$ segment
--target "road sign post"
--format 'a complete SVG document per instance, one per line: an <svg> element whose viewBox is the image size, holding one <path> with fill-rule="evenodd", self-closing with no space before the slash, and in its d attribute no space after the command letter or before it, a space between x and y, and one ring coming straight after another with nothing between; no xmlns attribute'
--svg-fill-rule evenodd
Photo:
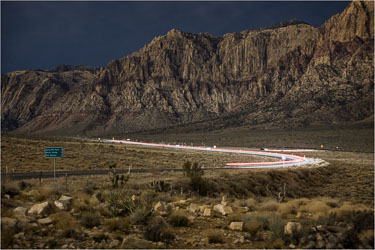
<svg viewBox="0 0 375 250"><path fill-rule="evenodd" d="M48 147L46 148L45 149L45 157L48 158L53 158L54 160L54 182L56 182L56 158L60 158L63 157L63 148L61 147Z"/></svg>

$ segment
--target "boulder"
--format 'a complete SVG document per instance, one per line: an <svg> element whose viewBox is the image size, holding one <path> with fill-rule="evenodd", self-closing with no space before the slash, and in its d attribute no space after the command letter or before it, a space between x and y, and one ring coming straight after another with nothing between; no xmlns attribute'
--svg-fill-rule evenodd
<svg viewBox="0 0 375 250"><path fill-rule="evenodd" d="M17 220L13 218L6 217L2 217L1 220L2 225L3 227L1 228L8 227L15 227L17 223Z"/></svg>
<svg viewBox="0 0 375 250"><path fill-rule="evenodd" d="M247 207L239 207L238 210L243 213L246 213L250 211L251 210Z"/></svg>
<svg viewBox="0 0 375 250"><path fill-rule="evenodd" d="M195 220L195 217L190 215L190 216L187 217L189 221L189 224L193 224Z"/></svg>
<svg viewBox="0 0 375 250"><path fill-rule="evenodd" d="M34 205L29 209L28 214L35 214L39 215L47 212L49 206L49 202L47 200L46 202L40 203Z"/></svg>
<svg viewBox="0 0 375 250"><path fill-rule="evenodd" d="M13 213L16 215L25 216L27 211L27 208L21 207L16 207L18 208L13 209Z"/></svg>
<svg viewBox="0 0 375 250"><path fill-rule="evenodd" d="M292 235L296 232L299 232L302 228L301 224L297 222L288 222L284 228L284 234L287 235Z"/></svg>
<svg viewBox="0 0 375 250"><path fill-rule="evenodd" d="M208 208L212 209L212 206L210 205L201 205L203 206L199 206L199 212L203 214L206 209Z"/></svg>
<svg viewBox="0 0 375 250"><path fill-rule="evenodd" d="M174 202L174 205L179 207L181 208L185 208L191 203L187 200L178 200L180 201Z"/></svg>
<svg viewBox="0 0 375 250"><path fill-rule="evenodd" d="M212 209L210 208L206 208L203 213L203 216L207 217L211 217L212 215Z"/></svg>
<svg viewBox="0 0 375 250"><path fill-rule="evenodd" d="M166 214L167 208L166 210L166 206L164 202L159 202L161 201L157 202L154 206L154 212L157 213L162 214Z"/></svg>
<svg viewBox="0 0 375 250"><path fill-rule="evenodd" d="M119 240L115 239L113 240L109 243L109 248L117 248L119 246L120 242Z"/></svg>
<svg viewBox="0 0 375 250"><path fill-rule="evenodd" d="M37 221L38 223L43 225L47 225L52 223L52 219L48 217L49 218L38 219Z"/></svg>
<svg viewBox="0 0 375 250"><path fill-rule="evenodd" d="M222 196L221 204L225 206L229 205L227 203L227 201L226 196Z"/></svg>
<svg viewBox="0 0 375 250"><path fill-rule="evenodd" d="M191 203L189 207L188 206L188 211L192 212L193 213L198 213L200 210L200 208L197 204Z"/></svg>
<svg viewBox="0 0 375 250"><path fill-rule="evenodd" d="M224 216L229 214L233 213L233 211L231 207L229 206L225 206L221 204L218 204L214 206L213 211L218 213Z"/></svg>
<svg viewBox="0 0 375 250"><path fill-rule="evenodd" d="M243 222L231 222L230 226L229 227L231 230L240 231L244 230L243 229Z"/></svg>
<svg viewBox="0 0 375 250"><path fill-rule="evenodd" d="M65 211L69 210L70 205L73 198L68 196L62 195L64 196L61 196L59 200L55 201L54 203L56 206L57 207L62 210L66 210Z"/></svg>

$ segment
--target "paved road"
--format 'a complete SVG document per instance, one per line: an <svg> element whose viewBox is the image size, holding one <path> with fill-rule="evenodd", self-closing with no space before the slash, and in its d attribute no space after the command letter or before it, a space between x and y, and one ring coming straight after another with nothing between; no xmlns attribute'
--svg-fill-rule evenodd
<svg viewBox="0 0 375 250"><path fill-rule="evenodd" d="M234 163L227 163L226 166L233 168L233 167L240 168L272 168L289 167L307 165L322 161L321 159L307 158L303 156L298 156L296 155L279 153L259 151L238 150L230 149L222 149L214 147L196 147L179 145L161 144L152 143L138 142L127 140L102 140L103 142L136 145L176 149L183 150L197 150L202 151L217 152L239 154L255 155L259 156L275 158L279 159L278 161L264 162L256 162Z"/></svg>
<svg viewBox="0 0 375 250"><path fill-rule="evenodd" d="M41 176L40 172L36 172L16 173L8 173L8 175L11 179L16 180L30 179L37 178L53 178L54 176L54 172L52 171L46 171L48 172L43 171ZM76 171L56 171L56 178L63 177L65 177L66 173L69 177L72 176L78 176L99 175L107 175L109 172L109 170L78 170ZM134 173L138 173L147 172L150 170L144 169L132 169L131 172ZM161 169L152 171L159 171L161 172L166 171L182 171L182 169ZM120 174L129 172L127 171L129 170L118 170L117 168L116 172Z"/></svg>

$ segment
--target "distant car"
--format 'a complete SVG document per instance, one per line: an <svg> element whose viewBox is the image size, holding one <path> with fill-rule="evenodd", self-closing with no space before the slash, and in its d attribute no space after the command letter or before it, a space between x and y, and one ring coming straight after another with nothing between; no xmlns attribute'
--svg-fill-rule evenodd
<svg viewBox="0 0 375 250"><path fill-rule="evenodd" d="M262 148L259 149L262 151L264 151L266 149L262 147Z"/></svg>

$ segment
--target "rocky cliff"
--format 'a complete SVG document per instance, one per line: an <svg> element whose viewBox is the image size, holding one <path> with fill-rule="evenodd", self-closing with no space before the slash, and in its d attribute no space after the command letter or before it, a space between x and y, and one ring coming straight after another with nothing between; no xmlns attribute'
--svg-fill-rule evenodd
<svg viewBox="0 0 375 250"><path fill-rule="evenodd" d="M270 127L290 127L363 120L373 115L374 55L374 2L351 2L343 12L332 17L319 28L294 20L262 29L237 32L218 37L206 33L194 34L173 30L163 36L157 37L138 51L126 57L111 62L103 68L93 69L86 67L58 67L50 71L17 71L2 75L2 130L14 130L20 133L48 133L100 135L171 127L180 125L193 126L213 126L217 128L239 125Z"/></svg>

